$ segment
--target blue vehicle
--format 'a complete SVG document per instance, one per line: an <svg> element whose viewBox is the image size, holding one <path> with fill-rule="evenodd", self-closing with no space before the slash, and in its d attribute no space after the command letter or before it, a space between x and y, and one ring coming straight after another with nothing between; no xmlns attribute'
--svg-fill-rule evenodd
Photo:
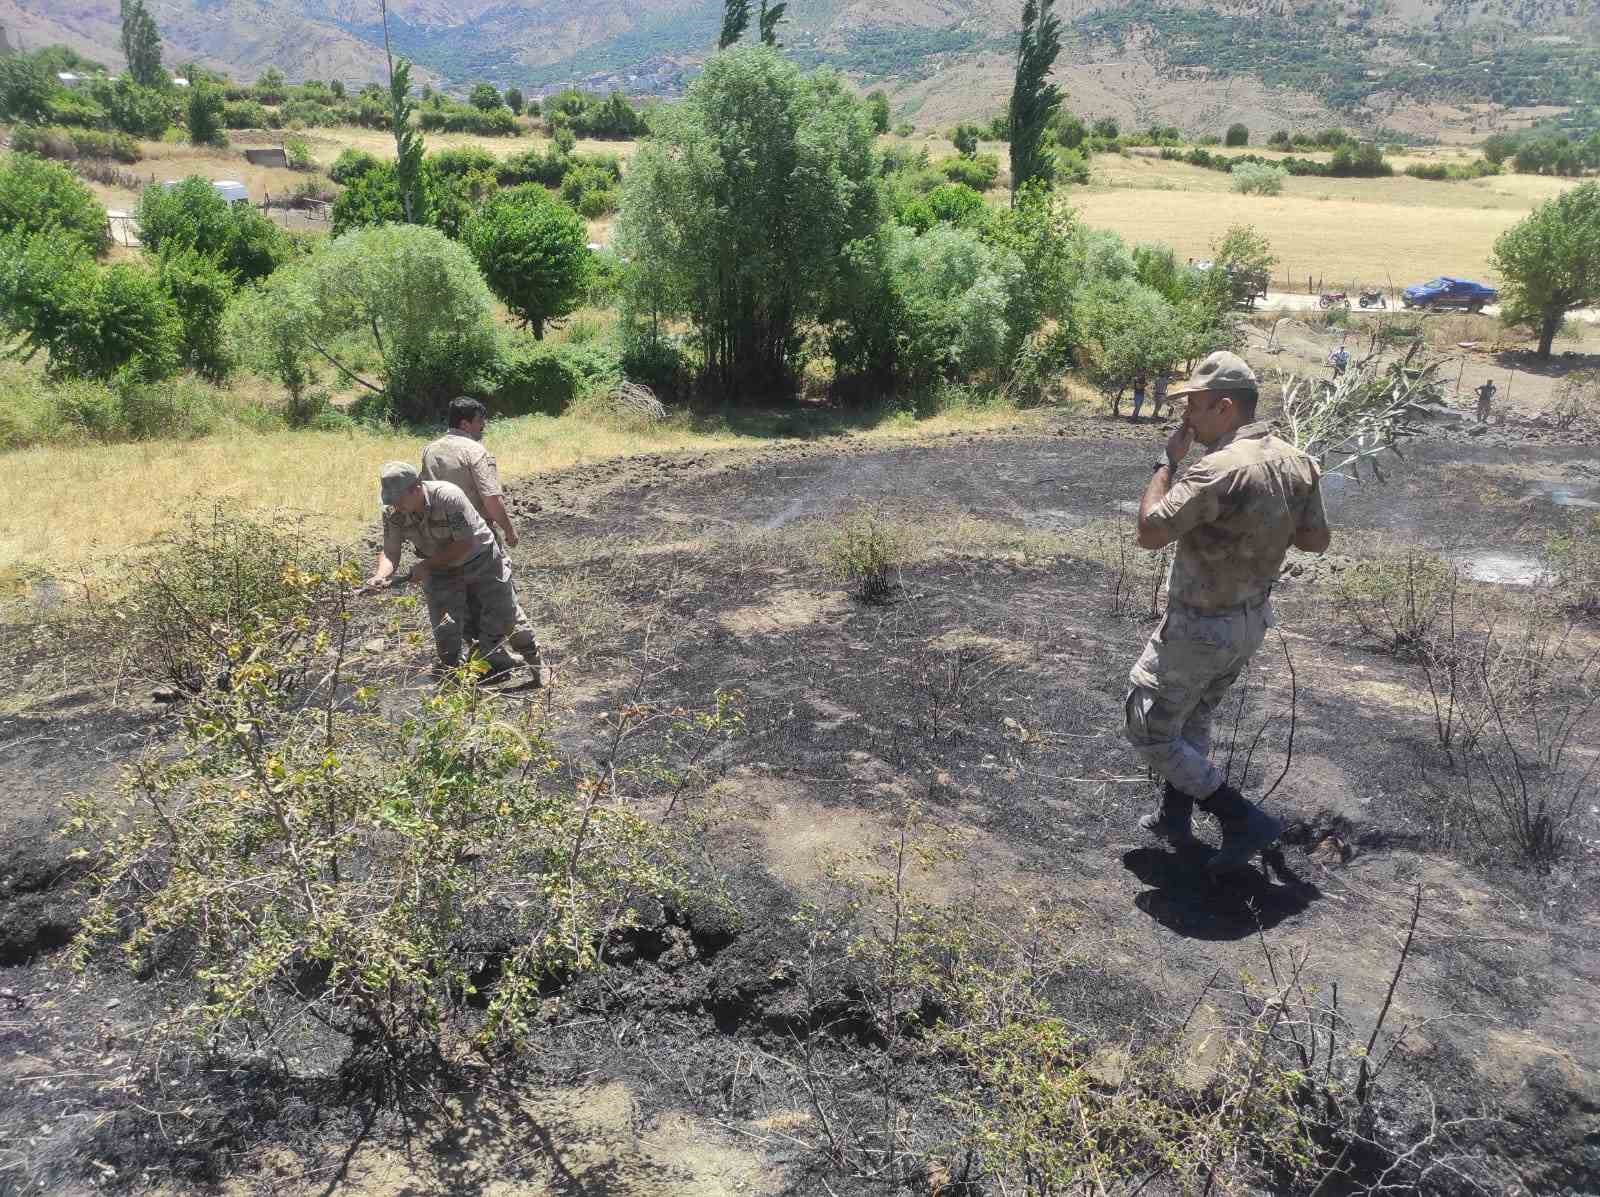
<svg viewBox="0 0 1600 1197"><path fill-rule="evenodd" d="M1486 305L1497 301L1498 293L1495 289L1473 281L1446 276L1442 276L1429 282L1406 288L1401 296L1405 308L1463 308L1470 312L1478 312Z"/></svg>

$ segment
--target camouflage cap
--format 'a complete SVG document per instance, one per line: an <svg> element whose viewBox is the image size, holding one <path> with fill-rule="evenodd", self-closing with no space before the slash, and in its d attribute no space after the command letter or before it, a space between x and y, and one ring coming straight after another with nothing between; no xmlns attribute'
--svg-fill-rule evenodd
<svg viewBox="0 0 1600 1197"><path fill-rule="evenodd" d="M421 480L417 467L403 461L389 461L382 466L380 472L380 491L382 503L386 506L391 506Z"/></svg>
<svg viewBox="0 0 1600 1197"><path fill-rule="evenodd" d="M1258 389L1257 378L1246 362L1236 354L1226 351L1216 351L1202 361L1188 380L1169 388L1168 398L1195 392L1206 391L1226 392Z"/></svg>

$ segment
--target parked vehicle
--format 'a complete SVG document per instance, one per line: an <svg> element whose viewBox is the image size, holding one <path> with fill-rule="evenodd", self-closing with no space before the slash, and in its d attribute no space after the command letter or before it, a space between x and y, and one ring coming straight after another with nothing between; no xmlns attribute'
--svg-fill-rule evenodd
<svg viewBox="0 0 1600 1197"><path fill-rule="evenodd" d="M1350 301L1347 293L1341 292L1329 292L1320 294L1318 301L1318 308L1325 310L1337 307L1346 308L1350 307Z"/></svg>
<svg viewBox="0 0 1600 1197"><path fill-rule="evenodd" d="M1388 303L1381 289L1374 288L1361 291L1358 298L1359 306L1364 309L1373 307L1386 308Z"/></svg>
<svg viewBox="0 0 1600 1197"><path fill-rule="evenodd" d="M1444 276L1425 283L1407 287L1402 294L1403 305L1407 308L1461 308L1471 312L1478 312L1485 306L1496 302L1499 294L1495 289L1474 281Z"/></svg>

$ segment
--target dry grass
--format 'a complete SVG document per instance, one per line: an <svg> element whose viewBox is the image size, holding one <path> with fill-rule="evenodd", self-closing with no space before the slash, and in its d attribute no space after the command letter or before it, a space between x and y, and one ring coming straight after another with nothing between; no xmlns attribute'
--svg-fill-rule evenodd
<svg viewBox="0 0 1600 1197"><path fill-rule="evenodd" d="M1447 272L1487 279L1489 254L1496 237L1539 203L1572 183L1538 176L1507 176L1460 183L1435 183L1402 176L1388 179L1289 178L1281 197L1246 196L1232 192L1227 174L1150 158L1101 156L1094 160L1094 183L1069 194L1081 218L1089 225L1114 230L1132 242L1164 241L1182 257L1209 257L1213 243L1233 224L1251 223L1269 238L1281 258L1273 284L1280 287L1286 277L1302 289L1308 272L1325 278L1329 285L1404 285Z"/></svg>
<svg viewBox="0 0 1600 1197"><path fill-rule="evenodd" d="M382 461L417 458L423 442L415 436L354 429L347 431L230 432L194 441L37 447L6 453L0 484L0 532L0 574L9 577L103 571L120 552L158 536L185 510L219 499L234 499L250 509L290 508L308 513L319 527L340 542L353 543L377 518L376 474ZM629 427L570 414L557 418L534 416L495 422L489 437L505 478L524 476L610 457L691 449L753 447L771 440L717 427L703 428L678 420L659 427ZM992 427L1028 418L1006 407L963 411L913 423L891 419L856 435L881 440L913 439L958 429Z"/></svg>

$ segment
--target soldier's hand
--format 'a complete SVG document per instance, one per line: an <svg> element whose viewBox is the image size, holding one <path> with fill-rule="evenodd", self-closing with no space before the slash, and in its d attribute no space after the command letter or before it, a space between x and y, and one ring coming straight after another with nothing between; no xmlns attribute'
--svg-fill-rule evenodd
<svg viewBox="0 0 1600 1197"><path fill-rule="evenodd" d="M372 590L381 590L388 587L390 580L388 577L382 577L375 575L367 580L363 589Z"/></svg>
<svg viewBox="0 0 1600 1197"><path fill-rule="evenodd" d="M1166 453L1169 460L1175 464L1182 461L1191 448L1194 442L1194 433L1186 420L1168 438L1166 446Z"/></svg>
<svg viewBox="0 0 1600 1197"><path fill-rule="evenodd" d="M507 548L515 547L519 542L519 537L515 529L509 527L505 529L504 542Z"/></svg>

